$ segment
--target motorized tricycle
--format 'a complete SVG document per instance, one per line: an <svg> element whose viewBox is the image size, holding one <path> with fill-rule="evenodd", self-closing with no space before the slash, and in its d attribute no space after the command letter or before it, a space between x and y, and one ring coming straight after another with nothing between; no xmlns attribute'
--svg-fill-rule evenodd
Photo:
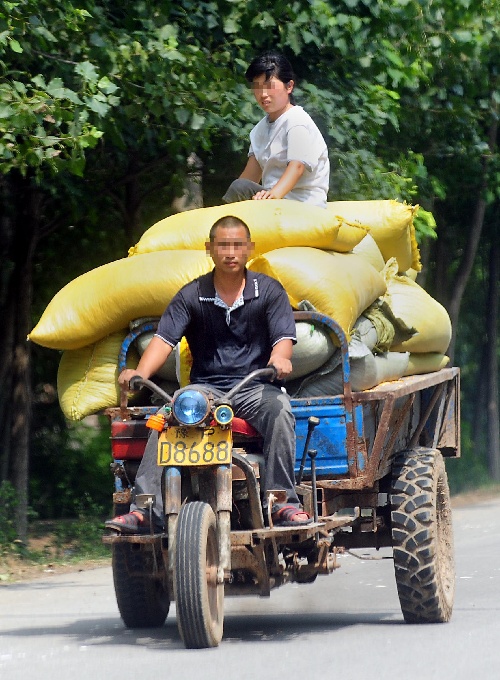
<svg viewBox="0 0 500 680"><path fill-rule="evenodd" d="M164 531L143 535L106 534L102 540L111 545L115 591L121 617L128 628L162 626L168 614L170 601L175 600L179 632L187 648L217 647L223 636L224 597L235 595L269 596L271 590L289 582L308 584L338 567L338 553L351 549L392 547L397 587L404 620L413 623L446 622L451 616L454 598L454 559L450 500L444 458L459 456L459 369L451 368L389 382L362 392L351 392L347 337L334 320L316 312L295 312L295 319L325 326L337 339L342 358L343 394L291 400L296 422L296 490L313 523L303 526L273 526L271 514L265 510L282 499L280 490L270 491L262 498L260 480L265 465L259 433L232 414L231 397L243 384L236 385L223 399L213 400L187 387L180 390L174 400L152 381L141 381L164 401L162 407L122 405L106 411L111 421L111 438L117 487L113 499L117 515L129 510L135 476L148 436L147 420L158 428L158 463L163 469ZM136 504L151 513L156 499L147 494L135 498ZM267 375L271 379L274 369L268 368L250 374L242 383ZM132 340L142 331L136 329L123 344L122 363Z"/></svg>

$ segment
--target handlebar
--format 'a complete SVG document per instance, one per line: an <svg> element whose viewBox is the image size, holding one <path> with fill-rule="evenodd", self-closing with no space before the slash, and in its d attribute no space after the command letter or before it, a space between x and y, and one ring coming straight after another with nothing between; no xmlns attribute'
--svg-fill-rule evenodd
<svg viewBox="0 0 500 680"><path fill-rule="evenodd" d="M228 392L225 396L220 399L216 400L215 404L226 403L240 390L250 382L255 379L269 376L272 381L277 377L277 369L273 366L269 366L265 368L255 370L244 378ZM134 375L129 382L129 386L132 391L138 390L142 386L148 387L151 391L155 393L167 403L172 404L172 397L151 380L142 378L140 375Z"/></svg>
<svg viewBox="0 0 500 680"><path fill-rule="evenodd" d="M167 403L172 404L172 397L152 381L148 379L143 379L140 375L135 375L130 379L129 384L131 390L134 391L138 389L142 386L148 387L151 391L155 393L160 397Z"/></svg>
<svg viewBox="0 0 500 680"><path fill-rule="evenodd" d="M251 381L257 378L270 376L271 382L275 380L277 376L277 369L271 365L269 367L254 370L233 387L223 398L216 400L216 404L229 402L231 398Z"/></svg>

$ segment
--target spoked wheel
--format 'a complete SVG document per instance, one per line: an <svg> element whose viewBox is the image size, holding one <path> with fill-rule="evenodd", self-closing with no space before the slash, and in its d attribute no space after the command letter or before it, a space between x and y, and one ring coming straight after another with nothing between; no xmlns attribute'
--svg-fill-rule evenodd
<svg viewBox="0 0 500 680"><path fill-rule="evenodd" d="M169 612L170 602L168 590L165 583L158 578L153 578L154 569L153 556L152 552L138 550L136 545L129 543L113 544L112 555L112 566L115 591L118 607L123 621L128 628L136 628L159 627L163 625Z"/></svg>
<svg viewBox="0 0 500 680"><path fill-rule="evenodd" d="M217 583L217 573L219 565L219 553L217 535L216 518L211 507L206 503L196 501L185 504L178 515L175 550L175 584L177 619L180 634L187 648L204 648L217 646L222 638L223 626L224 583Z"/></svg>
<svg viewBox="0 0 500 680"><path fill-rule="evenodd" d="M422 448L417 448L399 453L393 465L391 505L392 538L396 581L401 607L405 621L409 623L440 623L448 621L452 615L455 587L454 556L450 497L444 461L440 451Z"/></svg>

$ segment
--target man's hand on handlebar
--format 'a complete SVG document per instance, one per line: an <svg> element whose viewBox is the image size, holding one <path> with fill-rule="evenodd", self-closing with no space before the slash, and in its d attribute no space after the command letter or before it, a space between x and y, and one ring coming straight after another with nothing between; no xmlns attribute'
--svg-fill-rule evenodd
<svg viewBox="0 0 500 680"><path fill-rule="evenodd" d="M130 384L130 380L134 377L138 377L143 378L135 369L124 369L120 374L118 378L118 382L121 388L125 390L131 389Z"/></svg>
<svg viewBox="0 0 500 680"><path fill-rule="evenodd" d="M274 344L268 363L269 366L274 366L277 372L277 379L284 379L292 373L292 364L291 362L293 347L291 339L284 339Z"/></svg>
<svg viewBox="0 0 500 680"><path fill-rule="evenodd" d="M280 356L275 356L270 359L268 366L274 366L277 372L277 379L283 379L290 375L292 371L292 364L290 359Z"/></svg>

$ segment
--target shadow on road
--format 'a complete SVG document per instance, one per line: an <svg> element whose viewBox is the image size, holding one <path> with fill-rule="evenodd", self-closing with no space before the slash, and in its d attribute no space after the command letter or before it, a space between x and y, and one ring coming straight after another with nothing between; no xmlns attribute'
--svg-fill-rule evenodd
<svg viewBox="0 0 500 680"><path fill-rule="evenodd" d="M352 626L373 625L379 624L383 626L404 625L403 620L394 620L394 612L381 613L344 613L270 614L265 615L257 614L228 614L225 619L223 644L234 642L285 642L307 635L330 634ZM33 637L66 636L83 647L127 645L152 649L184 649L177 628L175 617L170 615L165 625L160 628L136 629L125 629L120 619L99 618L95 619L84 619L61 626L49 626L50 614L47 614L47 625L33 627L25 626L2 631L2 636Z"/></svg>

